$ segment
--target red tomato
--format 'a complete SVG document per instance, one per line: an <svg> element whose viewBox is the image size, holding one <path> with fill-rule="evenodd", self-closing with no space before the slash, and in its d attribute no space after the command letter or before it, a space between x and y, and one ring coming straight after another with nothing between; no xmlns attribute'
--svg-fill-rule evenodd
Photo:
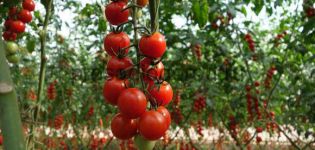
<svg viewBox="0 0 315 150"><path fill-rule="evenodd" d="M152 84L151 83L148 87L148 92L149 92L151 97L150 98L154 99L158 105L166 106L164 105L166 105L172 100L173 96L173 91L171 85L165 81L160 85L159 86Z"/></svg>
<svg viewBox="0 0 315 150"><path fill-rule="evenodd" d="M3 143L3 137L4 136L0 135L0 145L4 144Z"/></svg>
<svg viewBox="0 0 315 150"><path fill-rule="evenodd" d="M25 23L28 23L32 21L32 16L31 12L25 9L23 9L19 12L18 17L18 19Z"/></svg>
<svg viewBox="0 0 315 150"><path fill-rule="evenodd" d="M129 119L124 116L120 113L116 115L115 115L111 122L111 128L113 135L117 138L122 140L126 140L133 137L137 132L137 124L135 120L131 119Z"/></svg>
<svg viewBox="0 0 315 150"><path fill-rule="evenodd" d="M33 0L24 0L23 4L22 4L24 9L31 11L34 11L35 7L35 4Z"/></svg>
<svg viewBox="0 0 315 150"><path fill-rule="evenodd" d="M137 0L136 2L138 6L139 6L143 7L147 5L149 1L147 0Z"/></svg>
<svg viewBox="0 0 315 150"><path fill-rule="evenodd" d="M131 76L130 75L132 71L132 69L131 69L133 66L132 60L128 57L120 58L114 56L108 61L107 65L107 69L106 67L108 75L113 76L117 76L124 71L127 71L125 72L127 76Z"/></svg>
<svg viewBox="0 0 315 150"><path fill-rule="evenodd" d="M140 66L142 70L144 73L144 80L147 82L154 80L160 80L164 78L164 66L162 62L161 61L156 64L153 63L155 62L151 59L146 57L140 61Z"/></svg>
<svg viewBox="0 0 315 150"><path fill-rule="evenodd" d="M129 50L129 48L125 49L125 52L118 52L122 49L130 46L130 40L128 36L125 32L121 32L117 33L111 32L104 38L104 46L105 50L108 54L112 56L116 56L120 53L121 54L127 54Z"/></svg>
<svg viewBox="0 0 315 150"><path fill-rule="evenodd" d="M18 8L16 7L12 7L9 9L9 13L8 14L10 18L13 18L17 13Z"/></svg>
<svg viewBox="0 0 315 150"><path fill-rule="evenodd" d="M6 18L4 25L7 30L9 30L13 21L13 19L8 18L7 20Z"/></svg>
<svg viewBox="0 0 315 150"><path fill-rule="evenodd" d="M140 117L139 124L139 131L140 133L145 139L150 140L157 140L161 138L164 135L168 128L166 119L165 118L162 114L156 111L151 110L146 112Z"/></svg>
<svg viewBox="0 0 315 150"><path fill-rule="evenodd" d="M126 7L126 3L121 1L116 1L118 2L112 2L106 6L105 11L105 15L108 21L113 25L118 25L128 21L129 14L129 10L128 9L123 11L122 10Z"/></svg>
<svg viewBox="0 0 315 150"><path fill-rule="evenodd" d="M159 106L157 109L158 112L162 114L165 118L167 123L167 127L169 127L171 123L171 116L168 110L163 106Z"/></svg>
<svg viewBox="0 0 315 150"><path fill-rule="evenodd" d="M5 33L4 31L2 35L4 40L9 41L15 41L17 37L17 34L13 32L9 31L5 31Z"/></svg>
<svg viewBox="0 0 315 150"><path fill-rule="evenodd" d="M17 33L21 33L25 31L25 25L22 21L18 20L16 20L12 22L11 25L10 30L13 32Z"/></svg>
<svg viewBox="0 0 315 150"><path fill-rule="evenodd" d="M256 127L256 131L257 133L261 133L263 130L263 128L261 127Z"/></svg>
<svg viewBox="0 0 315 150"><path fill-rule="evenodd" d="M142 91L136 88L129 88L123 91L122 91L118 99L118 108L122 114L123 114L127 117L133 119L140 117L146 110L147 105L147 101L146 97Z"/></svg>
<svg viewBox="0 0 315 150"><path fill-rule="evenodd" d="M153 35L149 36L143 36L140 40L139 44L139 48L142 54L143 54L148 57L153 58L158 58L162 56L165 52L166 48L166 42L164 37L161 33L157 32L156 31Z"/></svg>
<svg viewBox="0 0 315 150"><path fill-rule="evenodd" d="M105 101L113 105L117 105L118 98L121 92L126 89L129 85L129 81L127 80L122 80L116 77L112 77L114 78L110 78L107 80L105 82L103 90L103 94Z"/></svg>

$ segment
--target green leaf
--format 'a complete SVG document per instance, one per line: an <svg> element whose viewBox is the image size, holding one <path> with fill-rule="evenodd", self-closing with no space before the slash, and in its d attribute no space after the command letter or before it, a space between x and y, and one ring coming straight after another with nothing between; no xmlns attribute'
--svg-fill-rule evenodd
<svg viewBox="0 0 315 150"><path fill-rule="evenodd" d="M107 25L105 20L101 18L100 20L99 18L98 27L98 31L106 31L107 27L106 29Z"/></svg>
<svg viewBox="0 0 315 150"><path fill-rule="evenodd" d="M246 16L247 16L247 12L245 7L243 6L242 5L241 12Z"/></svg>
<svg viewBox="0 0 315 150"><path fill-rule="evenodd" d="M315 29L315 17L312 18L307 22L304 24L302 33L305 34L306 34L313 29Z"/></svg>
<svg viewBox="0 0 315 150"><path fill-rule="evenodd" d="M194 21L198 24L200 28L204 27L206 25L208 18L208 16L209 8L207 0L201 0L197 1L194 1L193 4L192 9L193 17Z"/></svg>
<svg viewBox="0 0 315 150"><path fill-rule="evenodd" d="M254 3L255 7L254 5L254 9L253 9L257 16L259 14L262 9L264 5L264 1L262 0L255 0Z"/></svg>

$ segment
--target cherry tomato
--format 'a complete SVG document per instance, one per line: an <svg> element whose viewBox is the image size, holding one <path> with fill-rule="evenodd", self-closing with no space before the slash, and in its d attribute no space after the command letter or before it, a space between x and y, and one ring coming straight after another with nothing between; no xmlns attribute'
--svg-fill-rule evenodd
<svg viewBox="0 0 315 150"><path fill-rule="evenodd" d="M148 4L148 0L137 0L136 2L138 6L144 7L145 6Z"/></svg>
<svg viewBox="0 0 315 150"><path fill-rule="evenodd" d="M6 43L6 48L5 46L6 54L16 54L19 49L19 46L14 42L9 41L9 42Z"/></svg>
<svg viewBox="0 0 315 150"><path fill-rule="evenodd" d="M169 127L171 123L171 116L168 110L163 106L159 106L157 109L158 112L162 114L165 118L167 123L167 127Z"/></svg>
<svg viewBox="0 0 315 150"><path fill-rule="evenodd" d="M22 4L24 9L31 11L34 11L35 7L35 4L33 0L24 0L23 4Z"/></svg>
<svg viewBox="0 0 315 150"><path fill-rule="evenodd" d="M104 44L105 50L109 55L113 56L117 56L119 53L124 54L124 55L128 53L129 50L130 49L125 47L129 47L130 45L130 40L128 36L125 32L121 32L117 33L111 32L104 38ZM122 48L126 48L125 50L124 52L119 52Z"/></svg>
<svg viewBox="0 0 315 150"><path fill-rule="evenodd" d="M111 122L111 129L114 136L119 139L124 140L131 138L135 135L136 135L137 131L137 124L135 120L126 118L125 116L120 113L116 115L115 115Z"/></svg>
<svg viewBox="0 0 315 150"><path fill-rule="evenodd" d="M162 56L165 52L166 48L166 42L164 37L161 33L157 32L156 31L153 35L149 36L143 36L140 40L139 44L139 48L142 54L143 54L148 57L153 58L158 58Z"/></svg>
<svg viewBox="0 0 315 150"><path fill-rule="evenodd" d="M116 1L118 2L112 2L106 6L105 11L105 15L108 21L113 25L118 25L128 21L129 14L129 10L128 9L123 11L122 10L126 7L126 3L121 1Z"/></svg>
<svg viewBox="0 0 315 150"><path fill-rule="evenodd" d="M165 118L162 114L156 111L151 110L146 112L140 117L139 122L139 131L140 133L145 139L150 140L157 140L161 138L164 135L168 128L166 119Z"/></svg>
<svg viewBox="0 0 315 150"><path fill-rule="evenodd" d="M18 17L18 19L25 23L28 23L32 21L32 16L31 12L25 9L23 9L19 12Z"/></svg>
<svg viewBox="0 0 315 150"><path fill-rule="evenodd" d="M21 33L25 31L25 25L22 21L18 20L13 21L11 24L11 28L9 29L13 32L17 33Z"/></svg>
<svg viewBox="0 0 315 150"><path fill-rule="evenodd" d="M119 58L114 56L108 61L107 65L107 69L106 67L108 75L113 76L117 76L124 71L125 71L126 75L129 76L131 75L132 69L133 64L131 59L129 57Z"/></svg>
<svg viewBox="0 0 315 150"><path fill-rule="evenodd" d="M3 39L7 41L15 41L17 37L17 34L13 32L9 31L5 31L2 36L3 36Z"/></svg>
<svg viewBox="0 0 315 150"><path fill-rule="evenodd" d="M9 9L9 13L8 14L10 18L12 18L17 14L18 8L16 7L12 7Z"/></svg>
<svg viewBox="0 0 315 150"><path fill-rule="evenodd" d="M3 143L3 137L4 136L0 135L0 147Z"/></svg>
<svg viewBox="0 0 315 150"><path fill-rule="evenodd" d="M112 77L105 81L103 90L103 94L105 101L113 105L117 105L118 98L121 92L126 89L129 85L129 81L127 80L122 80L116 77Z"/></svg>
<svg viewBox="0 0 315 150"><path fill-rule="evenodd" d="M8 18L7 20L6 18L4 25L7 30L9 30L13 21L13 19Z"/></svg>
<svg viewBox="0 0 315 150"><path fill-rule="evenodd" d="M140 62L140 66L142 70L144 73L144 80L145 82L149 82L153 80L160 80L164 78L164 66L162 62L161 61L156 64L153 63L155 62L151 59L146 57L147 58L143 58Z"/></svg>
<svg viewBox="0 0 315 150"><path fill-rule="evenodd" d="M15 54L13 55L11 55L7 56L8 63L9 62L13 64L15 64L19 63L20 59L20 56L19 56Z"/></svg>
<svg viewBox="0 0 315 150"><path fill-rule="evenodd" d="M173 96L173 91L171 85L165 81L162 84L158 85L151 84L148 86L148 90L150 94L151 98L152 98L158 103L156 104L164 106L166 105L172 100Z"/></svg>
<svg viewBox="0 0 315 150"><path fill-rule="evenodd" d="M122 91L118 99L118 108L122 114L129 118L134 119L140 117L146 110L147 105L147 101L146 97L142 91L136 88L129 88L123 91Z"/></svg>

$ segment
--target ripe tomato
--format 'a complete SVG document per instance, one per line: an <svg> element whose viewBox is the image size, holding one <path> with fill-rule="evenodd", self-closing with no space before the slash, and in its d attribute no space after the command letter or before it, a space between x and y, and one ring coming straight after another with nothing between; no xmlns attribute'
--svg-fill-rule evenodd
<svg viewBox="0 0 315 150"><path fill-rule="evenodd" d="M17 37L17 34L13 32L9 31L5 31L2 35L4 40L9 41L15 41Z"/></svg>
<svg viewBox="0 0 315 150"><path fill-rule="evenodd" d="M140 62L140 66L142 70L144 73L144 80L145 82L149 82L153 80L159 80L164 78L164 66L162 62L161 61L156 64L153 63L155 62L151 59L146 57L147 58L143 58Z"/></svg>
<svg viewBox="0 0 315 150"><path fill-rule="evenodd" d="M137 131L137 124L135 120L131 119L129 119L124 116L120 113L116 114L118 115L115 115L111 122L111 129L114 136L119 139L124 140L131 138L135 135L136 135Z"/></svg>
<svg viewBox="0 0 315 150"><path fill-rule="evenodd" d="M140 133L145 139L150 140L157 140L161 138L164 135L168 128L166 119L165 118L162 114L156 111L151 110L146 112L140 117L139 124L139 131Z"/></svg>
<svg viewBox="0 0 315 150"><path fill-rule="evenodd" d="M18 19L25 23L28 23L32 21L32 16L31 12L25 9L23 9L19 12L18 17Z"/></svg>
<svg viewBox="0 0 315 150"><path fill-rule="evenodd" d="M128 57L120 58L113 56L112 56L110 60L109 60L107 64L107 69L106 67L108 75L113 76L117 76L124 71L127 71L125 72L126 74L124 75L130 76L130 75L132 71L132 69L131 69L133 65L132 60Z"/></svg>
<svg viewBox="0 0 315 150"><path fill-rule="evenodd" d="M162 114L165 118L167 123L167 127L169 127L171 123L171 116L168 110L163 106L159 106L157 109L158 112Z"/></svg>
<svg viewBox="0 0 315 150"><path fill-rule="evenodd" d="M164 106L166 105L172 100L173 96L173 91L171 85L165 81L160 85L159 86L152 84L151 83L148 87L148 92L149 92L151 97L149 98L153 98L159 106L160 105Z"/></svg>
<svg viewBox="0 0 315 150"><path fill-rule="evenodd" d="M145 6L148 4L148 0L137 0L137 2L136 2L138 6L144 7Z"/></svg>
<svg viewBox="0 0 315 150"><path fill-rule="evenodd" d="M261 133L263 130L263 128L261 127L256 127L256 131L257 133Z"/></svg>
<svg viewBox="0 0 315 150"><path fill-rule="evenodd" d="M139 44L139 48L142 54L143 54L148 57L155 58L157 58L161 57L164 53L166 49L166 42L164 36L160 33L159 32L155 32L153 35L149 36L143 36L140 40Z"/></svg>
<svg viewBox="0 0 315 150"><path fill-rule="evenodd" d="M13 18L17 13L18 8L16 7L11 7L9 10L8 16L11 18Z"/></svg>
<svg viewBox="0 0 315 150"><path fill-rule="evenodd" d="M105 81L105 82L103 90L103 94L105 101L113 105L117 105L118 98L121 92L126 89L129 85L129 81L127 80L122 80L116 77L112 77Z"/></svg>
<svg viewBox="0 0 315 150"><path fill-rule="evenodd" d="M120 53L123 54L127 54L129 50L129 48L125 49L125 52L118 52L122 49L130 46L130 40L128 36L125 32L121 32L117 33L111 32L104 38L104 46L105 50L108 54L112 56L116 56Z"/></svg>
<svg viewBox="0 0 315 150"><path fill-rule="evenodd" d="M4 25L7 30L9 30L13 21L13 19L8 18L7 20L6 18Z"/></svg>
<svg viewBox="0 0 315 150"><path fill-rule="evenodd" d="M23 4L22 4L24 9L31 11L34 11L35 7L35 4L33 0L24 0Z"/></svg>
<svg viewBox="0 0 315 150"><path fill-rule="evenodd" d="M11 24L11 28L9 29L13 32L17 33L21 33L25 31L25 25L22 21L18 20L13 21Z"/></svg>
<svg viewBox="0 0 315 150"><path fill-rule="evenodd" d="M132 119L140 117L146 110L147 105L147 101L146 97L142 91L136 88L129 88L123 91L122 91L118 99L118 108L122 114L123 114L127 117Z"/></svg>
<svg viewBox="0 0 315 150"><path fill-rule="evenodd" d="M126 3L121 1L116 1L118 2L112 2L106 6L105 11L105 15L108 21L113 25L118 25L128 21L129 14L129 10L128 9L123 11L122 10L126 7Z"/></svg>
<svg viewBox="0 0 315 150"><path fill-rule="evenodd" d="M0 135L0 147L3 143L3 137L4 136Z"/></svg>

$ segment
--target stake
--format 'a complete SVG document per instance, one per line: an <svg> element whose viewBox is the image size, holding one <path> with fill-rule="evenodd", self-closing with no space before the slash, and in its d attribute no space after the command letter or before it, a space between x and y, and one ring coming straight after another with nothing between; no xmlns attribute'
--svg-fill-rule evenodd
<svg viewBox="0 0 315 150"><path fill-rule="evenodd" d="M0 37L0 72L1 70L0 77L0 121L1 125L0 125L2 133L3 133L4 145L4 149L13 150L25 150L25 141L23 133L21 120L18 105L16 92L13 85L13 82L10 75L10 70L5 57L5 51L2 39ZM0 28L1 32L2 28Z"/></svg>

